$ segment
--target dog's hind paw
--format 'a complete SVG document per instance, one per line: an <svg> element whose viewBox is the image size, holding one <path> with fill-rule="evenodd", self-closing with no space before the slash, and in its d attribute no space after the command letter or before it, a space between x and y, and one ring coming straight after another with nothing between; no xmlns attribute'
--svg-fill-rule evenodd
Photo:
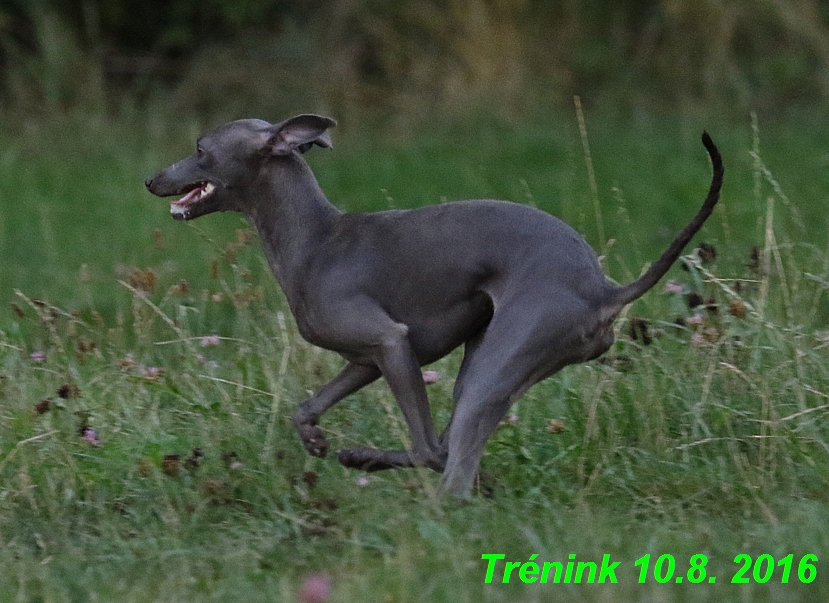
<svg viewBox="0 0 829 603"><path fill-rule="evenodd" d="M327 455L329 445L320 428L315 425L303 424L305 425L297 425L296 428L304 446L309 454L316 457L323 458Z"/></svg>

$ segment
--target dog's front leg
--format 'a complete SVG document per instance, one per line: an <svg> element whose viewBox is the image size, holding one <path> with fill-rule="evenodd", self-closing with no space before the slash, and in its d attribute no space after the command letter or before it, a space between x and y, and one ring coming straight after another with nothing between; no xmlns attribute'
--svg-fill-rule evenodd
<svg viewBox="0 0 829 603"><path fill-rule="evenodd" d="M318 391L310 398L299 406L292 417L292 422L299 434L305 448L313 456L322 457L326 456L328 449L328 443L321 430L317 425L321 415L339 401L380 377L381 373L376 366L348 363L337 376Z"/></svg>
<svg viewBox="0 0 829 603"><path fill-rule="evenodd" d="M375 346L374 359L387 382L401 410L408 426L411 442L411 450L378 450L366 448L344 450L339 453L339 461L346 466L368 470L378 470L392 467L415 466L426 466L442 472L446 457L445 452L440 449L431 414L427 395L418 360L407 337L407 328L401 324L394 324Z"/></svg>
<svg viewBox="0 0 829 603"><path fill-rule="evenodd" d="M410 432L412 461L417 466L432 466L443 463L423 378L418 361L407 336L407 329L404 327L392 336L385 338L380 347L380 353L377 360L378 365L392 392L404 416Z"/></svg>

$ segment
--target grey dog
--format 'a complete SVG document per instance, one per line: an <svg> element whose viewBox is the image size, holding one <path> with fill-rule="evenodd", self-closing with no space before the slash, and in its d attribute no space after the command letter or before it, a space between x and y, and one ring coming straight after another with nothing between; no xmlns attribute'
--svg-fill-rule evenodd
<svg viewBox="0 0 829 603"><path fill-rule="evenodd" d="M397 467L426 466L442 472L441 493L469 497L487 440L509 409L530 387L570 364L596 359L613 344L613 324L623 307L643 295L659 281L715 208L722 184L723 166L719 152L706 132L701 138L713 164L713 178L703 207L656 262L636 281L620 288L607 280L592 249L575 230L553 216L525 205L495 200L467 200L409 210L356 213L341 213L325 196L302 155L314 145L331 147L328 131L336 122L316 115L300 115L275 124L253 119L233 121L199 138L195 153L150 177L145 184L154 196L184 196L170 203L173 218L186 221L217 211L241 211L256 228L272 271L285 294L301 335L312 344L338 352L348 363L337 376L297 408L292 420L309 454L324 457L329 445L317 423L323 413L343 398L384 376L408 425L411 443L409 450L348 449L338 452L341 464L368 471ZM420 367L443 357L463 343L465 352L453 391L454 410L446 428L437 435Z"/></svg>

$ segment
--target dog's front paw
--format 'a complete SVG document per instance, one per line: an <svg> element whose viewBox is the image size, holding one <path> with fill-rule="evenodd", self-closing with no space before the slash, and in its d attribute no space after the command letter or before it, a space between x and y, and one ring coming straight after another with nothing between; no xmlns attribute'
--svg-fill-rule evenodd
<svg viewBox="0 0 829 603"><path fill-rule="evenodd" d="M304 446L310 455L317 457L324 458L328 453L329 445L321 430L317 425L301 424L296 426L297 431L301 439Z"/></svg>
<svg viewBox="0 0 829 603"><path fill-rule="evenodd" d="M362 469L366 459L361 449L345 449L338 451L338 459L341 465L349 468Z"/></svg>
<svg viewBox="0 0 829 603"><path fill-rule="evenodd" d="M352 449L346 449L338 451L338 460L343 466L368 472L376 471L390 468L392 465L382 459L378 455L379 451L368 448L354 448Z"/></svg>
<svg viewBox="0 0 829 603"><path fill-rule="evenodd" d="M379 471L392 468L401 467L409 467L417 465L411 460L409 451L401 450L381 450L370 448L354 448L352 449L345 449L338 452L338 457L339 461L343 466L369 472Z"/></svg>

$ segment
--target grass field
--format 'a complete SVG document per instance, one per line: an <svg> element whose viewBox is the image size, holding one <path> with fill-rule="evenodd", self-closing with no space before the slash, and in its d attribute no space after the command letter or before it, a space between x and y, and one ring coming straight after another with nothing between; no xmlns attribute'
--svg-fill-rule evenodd
<svg viewBox="0 0 829 603"><path fill-rule="evenodd" d="M0 164L0 601L294 601L309 576L325 576L332 602L671 601L820 601L829 599L829 300L829 245L825 212L829 183L826 125L802 117L786 123L702 123L691 118L619 120L586 116L598 195L591 190L576 118L564 115L518 126L483 122L432 128L413 137L386 139L345 131L331 152L316 151L307 157L332 201L350 211L411 207L466 197L495 197L533 204L570 222L603 255L610 276L627 283L661 252L700 206L709 182L709 166L698 135L707 126L725 156L726 180L721 203L699 238L717 248L716 260L692 256L669 275L684 291L668 294L662 285L629 308L607 362L570 367L530 391L492 438L482 465L494 492L461 506L434 501L438 475L416 469L363 476L329 459L308 458L287 420L296 405L335 374L343 361L302 341L252 234L237 215L215 215L185 225L170 220L166 204L143 190L143 178L190 151L199 128L187 122L118 123L80 118L41 124L1 139ZM350 397L322 419L333 449L357 445L400 447L406 428L385 385L379 382ZM523 583L518 566L504 584L504 562L560 562L617 561L616 584ZM447 419L459 352L431 366L443 377L429 389L438 425ZM629 335L632 318L646 320L652 341ZM484 554L504 554L489 585ZM697 293L710 307L688 308L688 293ZM693 555L706 555L705 575L691 567ZM644 584L636 560L651 554ZM730 583L743 565L749 555L744 584Z"/></svg>

